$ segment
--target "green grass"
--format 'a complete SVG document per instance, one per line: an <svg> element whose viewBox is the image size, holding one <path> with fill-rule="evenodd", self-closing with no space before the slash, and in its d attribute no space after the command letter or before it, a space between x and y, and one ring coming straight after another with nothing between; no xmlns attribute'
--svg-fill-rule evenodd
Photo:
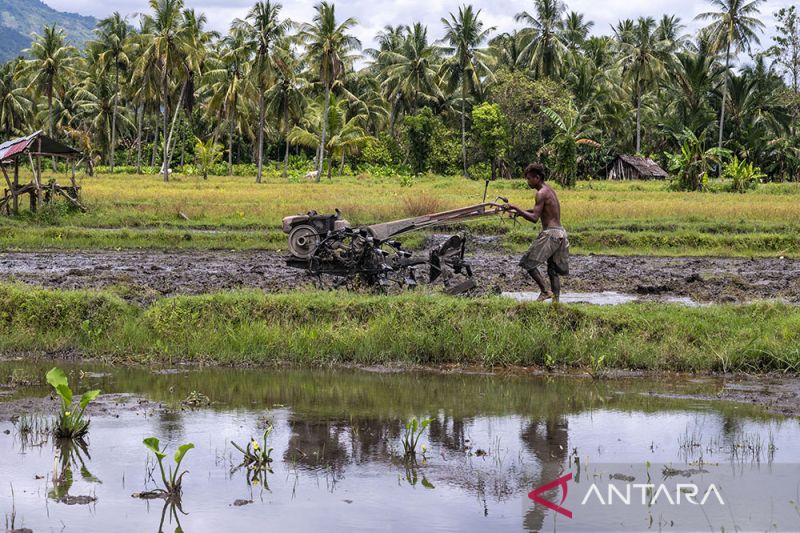
<svg viewBox="0 0 800 533"><path fill-rule="evenodd" d="M611 307L518 303L499 297L468 299L421 293L390 297L338 292L305 292L271 295L253 291L161 298L143 309L108 292L47 290L0 284L0 353L76 351L90 357L147 362L199 361L233 365L290 362L307 365L396 363L436 365L529 366L553 365L563 368L592 368L592 361L603 360L603 368L685 371L800 371L800 308L776 303L711 306L697 309L665 304L633 304Z"/></svg>
<svg viewBox="0 0 800 533"><path fill-rule="evenodd" d="M397 177L346 176L315 183L293 178L268 177L258 186L251 177L203 178L174 175L168 184L159 177L116 174L82 178L83 200L90 209L84 214L56 206L34 215L25 211L15 218L0 217L0 249L98 248L285 249L286 243L279 224L284 216L313 209L330 213L337 206L353 224L371 224L481 202L484 183L456 177L428 176L416 178L412 187L403 187ZM574 253L603 253L673 255L800 256L800 184L766 184L747 194L716 192L694 193L670 192L666 182L611 182L582 180L574 190L559 190L564 224L571 233ZM475 221L463 226L478 234L501 235L501 244L516 252L526 247L537 230L527 223L514 226L510 221L493 218ZM502 195L521 205L533 205L533 194L521 180L503 180L490 184L489 197ZM420 245L420 236L411 245Z"/></svg>

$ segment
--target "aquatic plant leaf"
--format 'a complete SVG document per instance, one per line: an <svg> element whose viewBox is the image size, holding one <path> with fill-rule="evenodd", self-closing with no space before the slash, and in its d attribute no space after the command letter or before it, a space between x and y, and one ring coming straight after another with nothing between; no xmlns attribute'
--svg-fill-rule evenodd
<svg viewBox="0 0 800 533"><path fill-rule="evenodd" d="M423 486L428 489L433 489L436 487L431 483L423 476L422 480L421 481L422 486Z"/></svg>
<svg viewBox="0 0 800 533"><path fill-rule="evenodd" d="M162 452L159 448L160 443L158 438L154 437L150 437L143 440L143 444L156 455L156 457L160 460L167 456Z"/></svg>
<svg viewBox="0 0 800 533"><path fill-rule="evenodd" d="M81 398L80 403L80 408L85 409L90 402L97 398L100 394L101 390L92 390L84 393Z"/></svg>
<svg viewBox="0 0 800 533"><path fill-rule="evenodd" d="M194 443L186 443L188 444L181 445L175 453L174 459L177 464L180 464L182 460L185 455L190 449L194 448Z"/></svg>
<svg viewBox="0 0 800 533"><path fill-rule="evenodd" d="M65 384L60 384L56 387L56 391L62 399L67 407L72 404L72 398L73 398L71 389Z"/></svg>
<svg viewBox="0 0 800 533"><path fill-rule="evenodd" d="M63 370L57 367L53 367L46 375L46 379L48 383L56 389L61 385L67 386L68 382L67 377Z"/></svg>

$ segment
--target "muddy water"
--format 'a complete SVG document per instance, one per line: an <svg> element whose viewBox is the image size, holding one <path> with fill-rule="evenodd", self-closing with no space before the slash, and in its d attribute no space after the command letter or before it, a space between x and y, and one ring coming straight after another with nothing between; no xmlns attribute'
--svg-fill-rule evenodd
<svg viewBox="0 0 800 533"><path fill-rule="evenodd" d="M63 364L75 389L102 388L105 394L90 410L92 422L86 449L62 447L42 432L20 433L24 416L42 423L56 406L42 384L6 388L0 398L0 513L15 514L15 526L47 531L175 531L178 519L183 532L242 531L531 531L553 530L554 512L531 503L527 492L580 463L664 463L684 468L688 465L730 463L767 468L800 460L800 425L796 419L769 416L757 406L697 399L716 396L723 388L721 380L603 380L497 375L348 370L186 369L156 370ZM171 450L188 441L197 446L187 454L182 511L173 516L161 500L137 500L131 494L155 488L156 472L141 441L155 435ZM255 476L238 466L241 456L229 442L243 443L261 432L267 419L275 426L267 444L273 448L271 471ZM427 449L414 463L402 459L403 422L413 416L429 416L435 419L420 441ZM53 363L0 362L0 383L21 383L41 377ZM181 402L189 397L210 399L210 405L189 406Z"/></svg>
<svg viewBox="0 0 800 533"><path fill-rule="evenodd" d="M283 254L263 251L234 252L222 251L86 251L0 252L0 281L15 281L57 288L90 288L125 287L133 299L148 301L161 295L202 293L235 288L256 288L268 291L290 290L310 285L312 280L301 271L286 267ZM665 301L671 298L687 298L699 302L742 302L761 299L779 299L800 304L800 259L768 259L655 257L573 256L570 260L571 275L563 280L563 291L581 293L614 291L641 299ZM533 282L518 266L519 254L501 254L495 247L479 244L467 249L479 289L475 293L531 291L535 289Z"/></svg>

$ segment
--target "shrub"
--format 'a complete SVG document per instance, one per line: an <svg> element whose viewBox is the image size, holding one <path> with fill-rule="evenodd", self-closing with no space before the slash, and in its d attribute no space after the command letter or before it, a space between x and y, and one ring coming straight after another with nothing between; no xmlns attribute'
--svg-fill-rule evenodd
<svg viewBox="0 0 800 533"><path fill-rule="evenodd" d="M407 216L412 217L421 216L442 211L443 209L441 201L437 198L426 194L408 195L403 199L404 211Z"/></svg>

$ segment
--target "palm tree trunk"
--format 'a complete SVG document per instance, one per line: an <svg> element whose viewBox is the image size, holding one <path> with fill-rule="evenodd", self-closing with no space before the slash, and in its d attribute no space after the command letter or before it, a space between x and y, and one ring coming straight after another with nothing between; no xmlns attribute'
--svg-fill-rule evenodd
<svg viewBox="0 0 800 533"><path fill-rule="evenodd" d="M325 93L325 100L323 118L320 141L320 156L318 162L318 170L316 178L316 182L320 182L321 174L325 157L325 144L326 138L329 107L330 87L326 86Z"/></svg>
<svg viewBox="0 0 800 533"><path fill-rule="evenodd" d="M144 111L144 106L137 106L137 137L136 141L137 147L137 156L136 171L137 175L141 174L141 163L142 147L141 140L142 126L142 122Z"/></svg>
<svg viewBox="0 0 800 533"><path fill-rule="evenodd" d="M172 151L174 147L174 143L172 141L177 120L180 113L184 95L186 88L186 84L184 83L176 106L175 111L170 128L169 133L166 137L165 166L169 162L171 162L172 156Z"/></svg>
<svg viewBox="0 0 800 533"><path fill-rule="evenodd" d="M340 166L338 176L342 177L345 161L345 153L343 148L342 152Z"/></svg>
<svg viewBox="0 0 800 533"><path fill-rule="evenodd" d="M229 130L228 135L229 139L228 146L228 176L231 177L232 175L233 136L234 130L234 113L232 108L229 118Z"/></svg>
<svg viewBox="0 0 800 533"><path fill-rule="evenodd" d="M119 68L117 64L115 75L115 89L114 96L112 100L112 114L111 137L111 143L109 156L110 162L109 160L110 172L113 173L114 171L115 155L116 135L117 101L119 89Z"/></svg>
<svg viewBox="0 0 800 533"><path fill-rule="evenodd" d="M155 123L155 131L153 141L153 147L151 157L151 161L150 166L154 168L157 154L157 147L159 139L159 122L157 117Z"/></svg>
<svg viewBox="0 0 800 533"><path fill-rule="evenodd" d="M723 144L724 130L725 107L727 95L727 86L730 56L730 42L727 44L725 69L723 77L723 81L722 102L720 112L719 137L718 148L722 149Z"/></svg>
<svg viewBox="0 0 800 533"><path fill-rule="evenodd" d="M641 150L641 98L640 89L637 83L637 95L636 99L637 103L636 112L636 153L639 154Z"/></svg>
<svg viewBox="0 0 800 533"><path fill-rule="evenodd" d="M53 99L52 90L52 86L48 90L48 112L49 130L49 134L52 138L53 136L54 124L54 120L52 110L52 97Z"/></svg>
<svg viewBox="0 0 800 533"><path fill-rule="evenodd" d="M257 155L257 172L256 183L261 183L262 176L263 156L263 139L265 114L264 105L264 94L263 89L259 91L259 123Z"/></svg>
<svg viewBox="0 0 800 533"><path fill-rule="evenodd" d="M164 183L169 181L169 166L167 158L168 154L168 137L167 133L168 127L168 78L166 74L166 65L165 67L165 74L162 78L163 104L164 109L163 110L163 163L162 170Z"/></svg>
<svg viewBox="0 0 800 533"><path fill-rule="evenodd" d="M461 99L461 126L462 148L463 176L468 177L467 167L466 148L465 143L466 139L465 128L465 94L466 92L465 87L465 83L462 82Z"/></svg>
<svg viewBox="0 0 800 533"><path fill-rule="evenodd" d="M288 136L289 134L289 115L288 100L284 100L284 128L285 150L284 161L283 176L284 178L288 177L289 144Z"/></svg>

